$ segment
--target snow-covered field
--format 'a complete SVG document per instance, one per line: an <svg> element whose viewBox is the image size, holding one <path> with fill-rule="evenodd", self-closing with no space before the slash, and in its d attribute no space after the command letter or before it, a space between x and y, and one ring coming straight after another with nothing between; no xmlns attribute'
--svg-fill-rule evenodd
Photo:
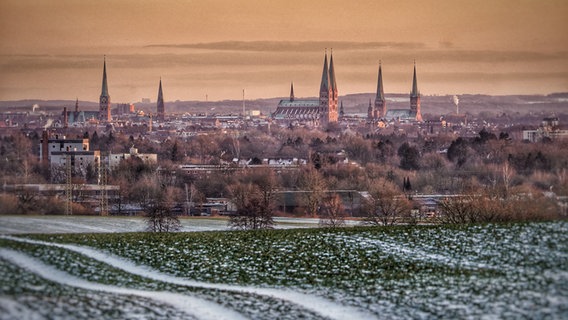
<svg viewBox="0 0 568 320"><path fill-rule="evenodd" d="M46 234L61 233L106 233L129 232L141 232L145 230L145 223L144 218L140 217L108 216L110 217L90 216L0 216L0 234L15 234L38 233ZM192 218L186 217L180 219L182 226L182 232L225 230L229 230L226 219L212 218ZM275 219L275 228L290 228L317 227L319 219L295 218L281 218L277 217ZM347 225L354 225L358 223L357 221L347 221Z"/></svg>
<svg viewBox="0 0 568 320"><path fill-rule="evenodd" d="M0 319L66 319L89 318L134 319L146 318L159 319L183 318L188 319L325 319L494 318L567 319L568 313L568 222L448 227L435 226L409 227L324 229L300 229L248 232L200 232L161 234L134 233L92 234L0 235Z"/></svg>

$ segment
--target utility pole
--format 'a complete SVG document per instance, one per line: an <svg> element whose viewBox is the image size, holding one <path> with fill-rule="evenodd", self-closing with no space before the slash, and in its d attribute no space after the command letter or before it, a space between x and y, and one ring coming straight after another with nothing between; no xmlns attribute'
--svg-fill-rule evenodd
<svg viewBox="0 0 568 320"><path fill-rule="evenodd" d="M65 195L65 214L68 215L72 215L72 163L71 154L67 153L65 157L65 170L66 174Z"/></svg>
<svg viewBox="0 0 568 320"><path fill-rule="evenodd" d="M99 179L100 201L100 215L104 216L109 215L107 181L108 183L108 170L107 163L110 159L110 152L107 157L106 161L104 158L104 153L101 152L100 159L99 171L99 175L100 181Z"/></svg>
<svg viewBox="0 0 568 320"><path fill-rule="evenodd" d="M243 120L245 117L245 89L242 90L243 94L242 108Z"/></svg>

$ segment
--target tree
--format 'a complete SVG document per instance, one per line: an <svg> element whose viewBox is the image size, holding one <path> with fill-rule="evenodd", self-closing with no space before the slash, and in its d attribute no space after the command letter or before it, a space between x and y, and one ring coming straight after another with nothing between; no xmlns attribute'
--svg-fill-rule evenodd
<svg viewBox="0 0 568 320"><path fill-rule="evenodd" d="M146 208L146 214L147 231L154 232L168 232L179 231L181 228L181 224L178 218L173 211L174 203L174 193L173 188L163 186L155 198Z"/></svg>
<svg viewBox="0 0 568 320"><path fill-rule="evenodd" d="M170 159L172 162L176 162L182 159L179 151L178 144L177 140L176 140L173 145L171 149Z"/></svg>
<svg viewBox="0 0 568 320"><path fill-rule="evenodd" d="M17 208L17 213L24 214L29 214L34 213L37 208L38 204L38 193L28 190L22 189L17 192L16 195L18 201Z"/></svg>
<svg viewBox="0 0 568 320"><path fill-rule="evenodd" d="M383 140L379 141L376 145L377 153L376 157L379 162L384 163L393 156L394 156L394 148L393 143L389 140L388 139L384 141Z"/></svg>
<svg viewBox="0 0 568 320"><path fill-rule="evenodd" d="M363 209L366 214L364 221L365 224L374 225L393 225L409 217L411 206L409 200L397 189L396 185L388 181L381 179L373 184L369 191L369 197L364 202Z"/></svg>
<svg viewBox="0 0 568 320"><path fill-rule="evenodd" d="M266 170L246 177L251 182L238 184L232 188L232 198L237 208L236 213L230 217L229 226L234 229L272 229L274 224L273 219L273 213L275 202L276 179L272 170Z"/></svg>
<svg viewBox="0 0 568 320"><path fill-rule="evenodd" d="M468 149L469 143L463 138L460 137L453 141L447 151L447 156L450 161L457 163L458 167L463 166L467 160L468 156Z"/></svg>
<svg viewBox="0 0 568 320"><path fill-rule="evenodd" d="M298 183L299 188L303 191L303 198L304 206L306 209L306 214L313 217L317 215L324 193L327 187L325 180L318 170L313 167L308 167L303 169L299 176Z"/></svg>
<svg viewBox="0 0 568 320"><path fill-rule="evenodd" d="M323 227L340 227L345 225L345 212L343 204L338 194L334 193L334 194L327 197L323 200L319 216L320 216L319 225Z"/></svg>
<svg viewBox="0 0 568 320"><path fill-rule="evenodd" d="M404 170L419 170L419 159L420 155L418 149L414 146L410 146L406 141L398 148L398 155L400 158L400 168Z"/></svg>

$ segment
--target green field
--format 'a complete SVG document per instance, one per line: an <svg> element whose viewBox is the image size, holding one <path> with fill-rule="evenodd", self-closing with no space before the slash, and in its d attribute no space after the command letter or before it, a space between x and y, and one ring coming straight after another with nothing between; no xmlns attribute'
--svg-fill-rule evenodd
<svg viewBox="0 0 568 320"><path fill-rule="evenodd" d="M356 227L337 229L298 229L263 231L200 232L160 234L138 233L0 236L0 315L60 318L141 318L163 319L175 317L203 319L238 318L268 319L383 318L541 318L564 319L568 317L568 222L494 225L393 227Z"/></svg>

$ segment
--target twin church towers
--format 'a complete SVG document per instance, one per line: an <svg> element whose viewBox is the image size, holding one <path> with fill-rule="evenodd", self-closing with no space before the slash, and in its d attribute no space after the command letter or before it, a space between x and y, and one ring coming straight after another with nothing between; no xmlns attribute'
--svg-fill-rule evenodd
<svg viewBox="0 0 568 320"><path fill-rule="evenodd" d="M108 91L107 77L106 66L106 57L104 58L103 71L102 85L101 94L99 100L99 111L98 118L99 122L112 122L111 102L111 98ZM163 121L165 117L165 109L163 95L162 86L162 82L160 78L158 93L157 104L157 119Z"/></svg>
<svg viewBox="0 0 568 320"><path fill-rule="evenodd" d="M338 91L333 60L333 54L331 54L328 65L328 56L326 50L318 100L310 99L296 99L294 95L294 89L292 83L289 99L280 100L276 110L272 115L273 119L293 123L310 123L313 125L325 126L338 121ZM382 66L379 62L377 89L374 106L370 102L367 117L367 121L371 123L377 123L380 121L400 120L398 121L422 121L420 105L420 93L418 89L416 73L416 64L414 64L414 70L412 88L410 94L410 109L387 109L387 105L384 92L382 72Z"/></svg>

